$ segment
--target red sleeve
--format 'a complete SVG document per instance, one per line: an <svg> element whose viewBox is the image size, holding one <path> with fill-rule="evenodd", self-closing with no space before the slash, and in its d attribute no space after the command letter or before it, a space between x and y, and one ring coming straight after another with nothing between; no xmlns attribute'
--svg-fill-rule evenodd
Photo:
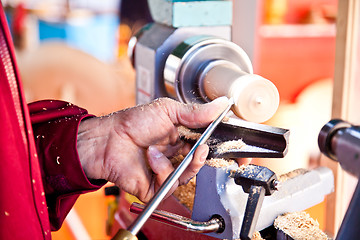
<svg viewBox="0 0 360 240"><path fill-rule="evenodd" d="M49 216L52 230L56 230L60 228L63 221L80 194L96 190L107 182L104 180L89 180L85 175L80 163L77 151L77 139L78 127L81 120L93 116L88 114L86 110L66 102L48 100L31 103L29 107L31 119L40 166L42 173L43 184L49 212Z"/></svg>

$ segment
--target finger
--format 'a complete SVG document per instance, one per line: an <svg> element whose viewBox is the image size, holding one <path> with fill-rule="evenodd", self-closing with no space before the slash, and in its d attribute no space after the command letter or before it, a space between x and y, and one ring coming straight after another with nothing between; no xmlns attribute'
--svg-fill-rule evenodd
<svg viewBox="0 0 360 240"><path fill-rule="evenodd" d="M184 142L184 144L180 150L179 149L179 154L184 155L182 156L186 156L189 152L193 146L193 144L188 143Z"/></svg>
<svg viewBox="0 0 360 240"><path fill-rule="evenodd" d="M193 159L185 171L181 176L179 180L180 185L186 184L189 181L195 176L204 164L209 151L209 147L205 144L201 144L196 150L194 154Z"/></svg>
<svg viewBox="0 0 360 240"><path fill-rule="evenodd" d="M183 104L179 103L175 104L169 102L165 102L165 107L171 120L175 124L180 124L192 128L196 128L203 127L207 125L217 117L228 105L228 99L225 97L220 97L209 103L203 104Z"/></svg>
<svg viewBox="0 0 360 240"><path fill-rule="evenodd" d="M156 187L158 188L164 183L168 176L172 173L174 169L171 163L167 157L162 153L154 146L149 146L148 151L147 150L149 164L156 176ZM179 184L177 180L176 182L169 191L167 195L164 197L166 198L172 194L175 190ZM157 190L156 188L154 192Z"/></svg>
<svg viewBox="0 0 360 240"><path fill-rule="evenodd" d="M168 158L182 153L182 149L185 143L181 141L180 141L174 145L167 145L169 144L163 145L156 145L156 148L164 154Z"/></svg>
<svg viewBox="0 0 360 240"><path fill-rule="evenodd" d="M155 146L149 146L147 153L148 155L148 161L151 168L155 174L156 174L160 184L164 182L167 177L174 169L171 163L163 153L158 150Z"/></svg>

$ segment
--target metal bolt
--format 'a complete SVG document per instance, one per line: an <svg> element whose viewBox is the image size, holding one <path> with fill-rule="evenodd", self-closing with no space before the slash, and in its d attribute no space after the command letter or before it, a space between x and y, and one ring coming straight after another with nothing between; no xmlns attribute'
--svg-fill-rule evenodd
<svg viewBox="0 0 360 240"><path fill-rule="evenodd" d="M274 190L279 190L280 184L280 182L278 180L274 179L271 181L270 187Z"/></svg>

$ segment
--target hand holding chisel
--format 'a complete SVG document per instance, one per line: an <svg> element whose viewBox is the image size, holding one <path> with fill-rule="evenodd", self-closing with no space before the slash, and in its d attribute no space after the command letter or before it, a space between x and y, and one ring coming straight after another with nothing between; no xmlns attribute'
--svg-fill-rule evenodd
<svg viewBox="0 0 360 240"><path fill-rule="evenodd" d="M150 216L153 212L158 206L175 183L188 166L192 160L195 151L199 145L204 144L213 132L217 126L223 119L229 111L234 103L234 101L231 97L229 100L227 108L209 125L201 136L178 167L172 172L161 186L157 192L149 202L142 213L138 216L131 226L126 230L120 229L116 235L111 240L133 240L137 239L136 235L140 230Z"/></svg>

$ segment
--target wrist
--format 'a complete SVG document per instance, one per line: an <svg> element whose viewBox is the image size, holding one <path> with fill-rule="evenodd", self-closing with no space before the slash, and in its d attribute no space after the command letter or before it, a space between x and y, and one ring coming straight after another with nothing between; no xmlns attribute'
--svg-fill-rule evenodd
<svg viewBox="0 0 360 240"><path fill-rule="evenodd" d="M82 121L79 126L77 138L77 149L81 165L86 176L90 179L103 179L102 173L104 172L104 165L103 163L105 151L107 144L109 136L108 131L106 128L112 124L103 123L109 119L95 117L88 119Z"/></svg>

